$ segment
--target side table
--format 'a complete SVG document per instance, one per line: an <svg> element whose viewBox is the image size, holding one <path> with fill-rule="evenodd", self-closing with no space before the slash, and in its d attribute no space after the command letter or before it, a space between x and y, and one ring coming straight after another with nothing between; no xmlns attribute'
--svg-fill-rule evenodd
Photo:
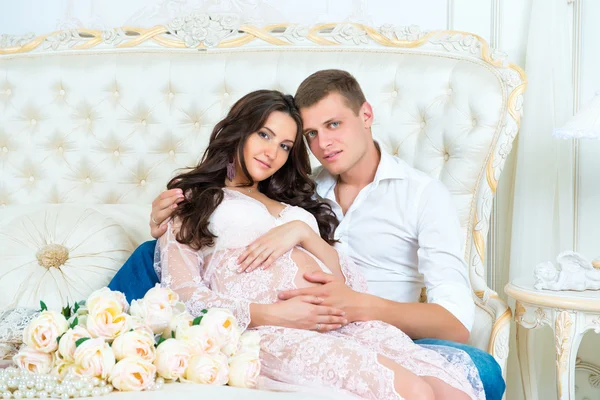
<svg viewBox="0 0 600 400"><path fill-rule="evenodd" d="M533 286L533 279L516 279L505 286L505 293L516 301L514 313L517 326L516 333L517 351L521 372L521 376L526 400L538 400L536 379L533 362L532 352L532 344L529 339L531 330L547 325L553 329L556 355L556 373L558 398L562 400L575 400L575 368L577 353L581 340L586 331L593 330L600 334L600 291L562 291L536 290Z"/></svg>

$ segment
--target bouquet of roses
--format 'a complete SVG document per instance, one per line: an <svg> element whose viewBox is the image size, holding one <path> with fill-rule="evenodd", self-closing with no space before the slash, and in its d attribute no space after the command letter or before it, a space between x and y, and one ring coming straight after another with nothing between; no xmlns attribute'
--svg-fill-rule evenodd
<svg viewBox="0 0 600 400"><path fill-rule="evenodd" d="M184 382L254 388L260 370L259 351L260 335L250 331L242 333L233 314L228 310L215 308L202 311L202 316L194 317L188 313L175 292L157 285L140 300L134 300L130 307L122 293L103 288L92 293L86 301L78 302L60 312L48 310L42 301L40 315L29 323L23 333L23 348L12 358L19 370L10 368L2 374L7 386L4 390L18 389L12 393L15 398L45 392L46 396L63 398L105 394L112 390L131 391L159 389L163 382Z"/></svg>

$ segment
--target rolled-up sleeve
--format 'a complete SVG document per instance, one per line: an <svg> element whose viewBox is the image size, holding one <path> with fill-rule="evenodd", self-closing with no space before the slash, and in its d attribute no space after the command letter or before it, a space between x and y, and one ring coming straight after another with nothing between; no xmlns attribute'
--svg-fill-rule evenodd
<svg viewBox="0 0 600 400"><path fill-rule="evenodd" d="M468 276L468 271L462 252L464 240L457 212L448 189L440 182L435 180L428 183L421 194L418 204L417 226L418 236L418 270L423 275L427 293L428 303L438 304L446 309L456 317L470 332L474 321L475 306Z"/></svg>

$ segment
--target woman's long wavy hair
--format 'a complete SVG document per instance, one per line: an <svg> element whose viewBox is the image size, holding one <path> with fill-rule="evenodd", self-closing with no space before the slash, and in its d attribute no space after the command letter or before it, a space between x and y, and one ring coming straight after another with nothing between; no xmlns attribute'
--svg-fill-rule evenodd
<svg viewBox="0 0 600 400"><path fill-rule="evenodd" d="M227 116L214 127L208 146L199 165L192 169L173 178L167 185L168 189L180 188L184 194L184 199L174 211L173 216L181 220L181 227L176 238L180 243L186 244L195 249L213 245L216 237L209 229L209 218L224 198L222 189L225 185L227 165L233 160L238 160L250 186L254 184L245 165L243 150L248 137L262 129L270 114L276 111L288 114L295 122L297 126L296 139L285 164L269 178L258 183L258 190L273 200L304 208L317 219L321 237L330 244L334 243L333 235L338 223L330 205L316 198L315 193L315 183L308 177L311 171L308 151L302 135L302 122L299 112L294 103L293 97L274 90L258 90L245 95L233 105Z"/></svg>

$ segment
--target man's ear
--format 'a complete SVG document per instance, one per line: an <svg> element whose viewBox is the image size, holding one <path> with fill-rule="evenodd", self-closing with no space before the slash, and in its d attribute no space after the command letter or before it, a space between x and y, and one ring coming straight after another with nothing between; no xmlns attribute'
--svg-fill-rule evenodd
<svg viewBox="0 0 600 400"><path fill-rule="evenodd" d="M361 107L359 111L359 115L360 115L363 121L364 127L367 129L371 128L373 121L374 116L372 107L369 102L365 101Z"/></svg>

